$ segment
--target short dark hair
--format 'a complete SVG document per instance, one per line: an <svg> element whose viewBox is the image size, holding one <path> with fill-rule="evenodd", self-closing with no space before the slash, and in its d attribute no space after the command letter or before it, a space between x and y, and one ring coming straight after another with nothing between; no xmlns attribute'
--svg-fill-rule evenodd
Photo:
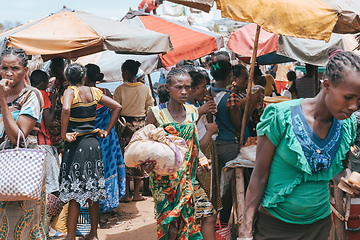
<svg viewBox="0 0 360 240"><path fill-rule="evenodd" d="M244 65L238 64L236 66L235 64L232 68L233 76L237 77L238 79L241 75L242 70L248 71L247 70L247 69Z"/></svg>
<svg viewBox="0 0 360 240"><path fill-rule="evenodd" d="M191 88L196 87L200 85L202 81L205 81L206 82L205 76L201 73L193 71L189 72L189 74L190 76L192 81L191 82Z"/></svg>
<svg viewBox="0 0 360 240"><path fill-rule="evenodd" d="M30 80L31 86L36 87L43 83L47 82L49 81L49 77L47 73L41 70L35 70L31 73L30 78Z"/></svg>
<svg viewBox="0 0 360 240"><path fill-rule="evenodd" d="M100 67L98 65L94 64L88 64L84 67L86 68L86 73L87 79L91 82L101 81L103 79L104 75L104 74L100 72Z"/></svg>
<svg viewBox="0 0 360 240"><path fill-rule="evenodd" d="M196 72L197 71L194 65L184 65L180 67L182 68L181 69L187 72L187 73L192 72Z"/></svg>
<svg viewBox="0 0 360 240"><path fill-rule="evenodd" d="M225 51L221 51L217 52L214 54L217 61L220 60L226 60L230 62L230 58L229 54Z"/></svg>
<svg viewBox="0 0 360 240"><path fill-rule="evenodd" d="M262 76L263 75L262 71L261 71L259 66L257 65L255 65L254 70L254 76Z"/></svg>
<svg viewBox="0 0 360 240"><path fill-rule="evenodd" d="M68 81L72 84L74 84L81 83L85 77L86 71L85 67L79 64L75 63L73 63L68 66L65 71L65 75Z"/></svg>
<svg viewBox="0 0 360 240"><path fill-rule="evenodd" d="M125 69L125 71L129 71L131 75L136 76L137 73L139 68L141 65L142 64L138 61L132 60L133 59L129 59L127 60L123 63L121 68L123 72Z"/></svg>
<svg viewBox="0 0 360 240"><path fill-rule="evenodd" d="M164 84L160 84L157 88L157 94L159 97L159 102L162 103L168 102L170 100L170 96L168 91L166 89Z"/></svg>
<svg viewBox="0 0 360 240"><path fill-rule="evenodd" d="M62 69L66 68L65 67L65 64L64 59L60 57L56 57L56 58L51 59L50 66L49 66L51 70L54 66L61 68Z"/></svg>
<svg viewBox="0 0 360 240"><path fill-rule="evenodd" d="M204 77L206 81L206 85L209 85L210 83L210 78L208 72L205 70L199 70L199 74L200 72Z"/></svg>
<svg viewBox="0 0 360 240"><path fill-rule="evenodd" d="M211 70L211 74L215 80L216 81L223 81L227 78L231 71L231 65L229 61L225 60L219 60L215 62L213 62L210 72Z"/></svg>
<svg viewBox="0 0 360 240"><path fill-rule="evenodd" d="M289 71L287 74L287 79L290 81L292 81L296 79L296 72L294 71Z"/></svg>

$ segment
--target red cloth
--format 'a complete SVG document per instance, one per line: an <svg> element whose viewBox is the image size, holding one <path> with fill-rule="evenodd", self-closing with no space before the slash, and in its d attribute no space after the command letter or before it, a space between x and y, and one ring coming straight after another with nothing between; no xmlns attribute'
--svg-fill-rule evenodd
<svg viewBox="0 0 360 240"><path fill-rule="evenodd" d="M155 6L154 4L154 0L142 0L139 5L138 8L138 10L142 10L145 6L146 3L147 7L145 11L145 12L149 13L153 10L157 8L159 6Z"/></svg>
<svg viewBox="0 0 360 240"><path fill-rule="evenodd" d="M286 85L290 82L286 81L279 81L275 80L276 88L278 93L280 93L284 90L286 89Z"/></svg>
<svg viewBox="0 0 360 240"><path fill-rule="evenodd" d="M231 35L228 42L227 47L228 48L237 54L241 56L251 57L253 53L253 48L254 44L257 25L254 23L241 28L238 31L231 33ZM258 45L257 56L261 56L275 51L279 49L278 42L280 37L276 34L267 32L261 28L260 31L260 35Z"/></svg>
<svg viewBox="0 0 360 240"><path fill-rule="evenodd" d="M44 120L44 116L42 116L41 122L38 133L38 144L41 145L52 145L50 138L49 132L47 127L45 124ZM43 97L44 102L44 106L43 108L44 110L51 107L52 105L47 93L45 91L41 90L39 90L41 93Z"/></svg>

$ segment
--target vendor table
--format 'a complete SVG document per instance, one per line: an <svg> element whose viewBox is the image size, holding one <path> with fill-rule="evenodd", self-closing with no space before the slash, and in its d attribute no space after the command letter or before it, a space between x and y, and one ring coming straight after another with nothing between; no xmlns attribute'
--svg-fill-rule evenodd
<svg viewBox="0 0 360 240"><path fill-rule="evenodd" d="M233 176L232 189L233 196L232 194L233 202L233 212L234 226L237 225L237 236L239 236L240 227L243 219L245 202L245 181L244 169L249 168L254 168L255 162L245 159L242 156L240 152L239 155L234 160L227 162L223 170L228 171L234 169L235 174Z"/></svg>

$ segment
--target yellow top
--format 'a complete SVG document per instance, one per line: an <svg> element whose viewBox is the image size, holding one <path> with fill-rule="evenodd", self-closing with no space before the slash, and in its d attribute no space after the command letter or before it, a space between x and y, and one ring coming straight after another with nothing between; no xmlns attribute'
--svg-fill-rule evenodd
<svg viewBox="0 0 360 240"><path fill-rule="evenodd" d="M68 86L67 90L68 89L72 89L74 92L74 98L72 102L72 105L77 103L81 103L86 105L88 103L83 103L80 96L78 87L74 86ZM101 100L101 99L103 95L103 91L95 87L90 87L91 92L93 97L93 102L94 100L98 102ZM63 98L62 96L61 101L63 104ZM91 101L90 103L92 103Z"/></svg>
<svg viewBox="0 0 360 240"><path fill-rule="evenodd" d="M294 70L294 64L292 63L285 63L281 64L278 64L277 66L276 75L275 79L278 81L288 81L287 76L287 72L288 74L289 70Z"/></svg>
<svg viewBox="0 0 360 240"><path fill-rule="evenodd" d="M265 96L271 96L273 91L274 91L273 83L274 84L275 84L275 80L274 79L270 74L265 74L267 75L262 75L264 76L266 80L266 84L264 88L265 88ZM252 83L252 87L254 87L254 83Z"/></svg>
<svg viewBox="0 0 360 240"><path fill-rule="evenodd" d="M144 84L140 82L132 83L124 82L123 84L117 87L114 93L114 100L118 102L122 107L121 112L121 116L138 117L146 117L149 107L153 106L154 100L151 94L150 88Z"/></svg>

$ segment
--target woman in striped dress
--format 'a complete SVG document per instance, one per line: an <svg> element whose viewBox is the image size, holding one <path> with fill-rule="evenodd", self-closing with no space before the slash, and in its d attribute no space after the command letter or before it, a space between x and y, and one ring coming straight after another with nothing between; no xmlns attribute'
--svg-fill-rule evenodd
<svg viewBox="0 0 360 240"><path fill-rule="evenodd" d="M101 90L94 87L88 87L83 84L86 73L86 69L82 66L78 64L71 64L66 69L65 74L70 84L68 88L64 93L61 120L61 136L66 142L64 148L63 159L60 171L60 200L65 203L69 202L68 231L67 240L74 240L76 236L76 227L81 205L82 206L88 201L91 225L91 232L84 237L86 239L97 239L97 228L99 216L99 199L105 197L105 185L102 155L99 143L96 137L105 138L114 126L119 116L121 107L117 102L102 94ZM96 113L96 108L98 103L112 109L112 114L106 130L94 129Z"/></svg>

